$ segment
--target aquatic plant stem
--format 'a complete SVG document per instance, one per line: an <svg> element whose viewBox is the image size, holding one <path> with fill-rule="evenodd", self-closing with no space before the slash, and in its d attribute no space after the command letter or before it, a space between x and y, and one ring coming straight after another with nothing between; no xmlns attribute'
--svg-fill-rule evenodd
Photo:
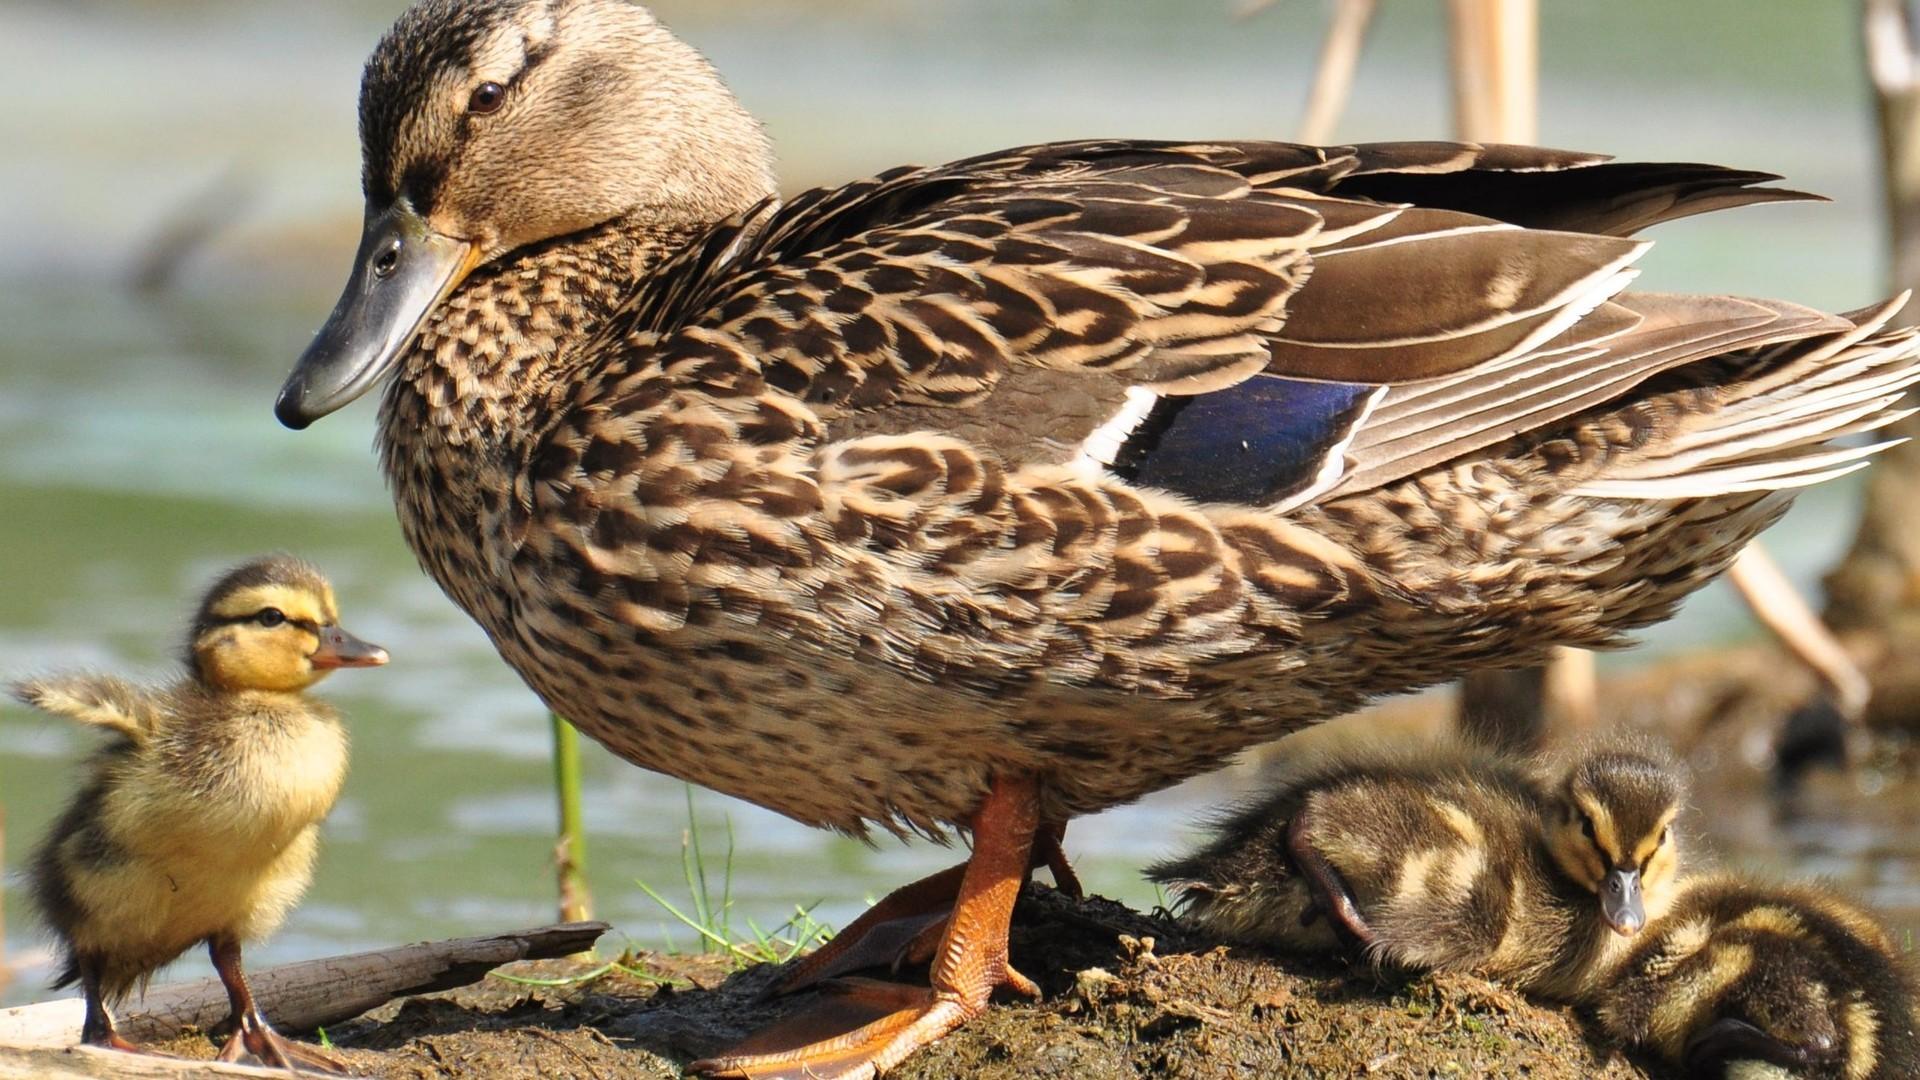
<svg viewBox="0 0 1920 1080"><path fill-rule="evenodd" d="M586 847L581 805L581 764L578 732L568 721L556 714L550 713L553 741L554 776L559 816L559 830L556 848L556 869L559 903L559 918L563 923L591 919L591 899L586 880Z"/></svg>

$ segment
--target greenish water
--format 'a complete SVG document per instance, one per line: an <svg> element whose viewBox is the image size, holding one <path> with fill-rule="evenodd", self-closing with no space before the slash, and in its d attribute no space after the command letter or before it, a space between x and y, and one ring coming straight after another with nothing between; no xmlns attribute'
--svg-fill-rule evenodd
<svg viewBox="0 0 1920 1080"><path fill-rule="evenodd" d="M348 626L394 652L390 669L339 675L321 689L349 715L356 756L311 895L262 955L274 960L547 921L553 910L551 797L545 715L479 634L413 566L374 468L366 403L297 436L273 423L269 403L290 361L333 299L359 216L351 107L360 59L398 5L12 3L0 9L0 55L15 78L0 124L0 674L82 665L166 674L191 595L221 566L272 548L303 553L335 576ZM1211 4L1027 2L696 5L657 5L719 64L776 137L789 178L808 184L1025 141L1093 135L1285 136L1304 91L1321 5L1292 3L1242 25ZM1544 142L1771 168L1837 198L1833 206L1771 207L1670 227L1647 264L1646 287L1752 292L1847 309L1877 295L1875 199L1847 5L1646 3L1548 6ZM869 898L959 857L931 845L864 847L701 792L694 802L710 854L734 837L733 894L740 917L770 927L804 903L842 924ZM1840 796L1794 818L1754 800L1704 823L1733 858L1837 877L1908 920L1920 909L1908 800ZM633 883L641 879L678 896L687 793L680 783L630 768L590 746L586 766L592 885L600 913L641 944L692 943ZM1435 5L1387 5L1344 138L1434 137L1446 128ZM1183 821L1256 779L1238 774L1206 780L1076 824L1068 845L1092 889L1151 904L1136 868L1179 847ZM86 734L8 706L0 709L0 790L12 869L67 793ZM227 223L153 296L127 288L142 253L184 205L217 203ZM1804 579L1844 544L1850 492L1825 491L1769 539ZM1735 603L1715 590L1650 639L1661 648L1752 633ZM33 997L44 972L16 881L6 892L7 951L26 969L3 1000Z"/></svg>

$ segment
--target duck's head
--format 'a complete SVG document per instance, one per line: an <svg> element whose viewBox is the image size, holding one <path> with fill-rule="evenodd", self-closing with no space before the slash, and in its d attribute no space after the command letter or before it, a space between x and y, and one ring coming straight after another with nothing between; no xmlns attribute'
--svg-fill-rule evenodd
<svg viewBox="0 0 1920 1080"><path fill-rule="evenodd" d="M224 574L206 593L192 623L186 658L195 679L212 689L225 692L250 690L298 693L336 668L380 666L388 661L387 652L340 629L333 591L325 578L309 564L284 556L273 556L246 563Z"/></svg>
<svg viewBox="0 0 1920 1080"><path fill-rule="evenodd" d="M1635 747L1601 749L1579 755L1558 788L1558 806L1547 825L1547 845L1559 867L1569 878L1595 893L1602 921L1621 936L1633 936L1648 922L1650 905L1657 915L1670 901L1680 862L1672 825L1684 799L1684 783L1677 764L1655 749Z"/></svg>
<svg viewBox="0 0 1920 1080"><path fill-rule="evenodd" d="M663 228L716 223L774 192L771 150L763 132L700 54L671 35L646 9L623 0L423 0L404 13L378 44L364 71L359 110L365 208L363 233L343 296L282 389L275 411L285 425L298 429L352 401L392 369L427 314L476 269L519 249L637 213Z"/></svg>

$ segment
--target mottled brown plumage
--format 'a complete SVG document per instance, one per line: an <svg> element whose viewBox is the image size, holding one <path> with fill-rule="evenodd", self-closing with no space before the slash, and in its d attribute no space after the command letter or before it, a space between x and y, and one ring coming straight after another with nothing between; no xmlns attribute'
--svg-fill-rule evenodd
<svg viewBox="0 0 1920 1080"><path fill-rule="evenodd" d="M205 941L232 997L238 1029L222 1056L231 1061L247 1051L271 1064L337 1068L336 1062L275 1036L254 1007L240 967L241 944L267 937L295 905L311 880L318 826L338 795L346 767L346 737L333 709L302 692L335 667L385 664L386 654L340 630L331 587L314 568L291 558L270 556L224 574L203 597L188 635L185 676L166 687L145 687L101 675L50 676L19 681L10 688L18 699L41 710L110 730L114 736L89 758L85 781L33 855L29 877L35 906L60 943L64 965L54 985L83 984L89 1010L82 1040L132 1050L115 1032L110 1010L162 966Z"/></svg>
<svg viewBox="0 0 1920 1080"><path fill-rule="evenodd" d="M361 94L368 224L346 293L280 397L279 416L302 427L395 372L382 404L380 447L406 537L425 567L546 702L624 758L830 828L933 832L972 822L997 782L1054 826L1212 768L1236 751L1365 702L1484 666L1528 664L1556 644L1602 645L1669 612L1786 507L1789 490L1859 465L1829 439L1882 426L1915 370L1910 335L1883 329L1891 308L1841 318L1782 303L1622 292L1645 245L1624 234L1690 213L1802 195L1758 186L1772 177L1702 165L1625 164L1538 148L1417 143L1321 148L1271 143L1084 142L1029 147L776 200L765 137L700 57L624 0L426 0L404 15L373 53Z"/></svg>
<svg viewBox="0 0 1920 1080"><path fill-rule="evenodd" d="M1442 742L1409 746L1347 745L1286 769L1266 795L1216 821L1208 841L1192 855L1152 867L1149 876L1175 890L1183 920L1228 940L1317 952L1356 942L1374 962L1414 969L1471 972L1560 1000L1589 1001L1626 954L1629 939L1672 902L1680 856L1670 826L1684 796L1684 777L1662 750L1635 743L1591 747L1558 764L1538 763Z"/></svg>

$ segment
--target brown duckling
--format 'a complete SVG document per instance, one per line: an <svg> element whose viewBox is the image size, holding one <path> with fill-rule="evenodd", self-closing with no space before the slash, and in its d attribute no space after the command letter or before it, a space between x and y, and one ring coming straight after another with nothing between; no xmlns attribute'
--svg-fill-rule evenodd
<svg viewBox="0 0 1920 1080"><path fill-rule="evenodd" d="M1641 934L1594 1005L1602 1027L1622 1043L1648 1047L1693 1075L1738 1080L1892 1080L1920 1076L1920 1034L1916 1034L1915 981L1908 961L1875 917L1850 900L1822 886L1763 884L1726 874L1683 881L1668 914Z"/></svg>
<svg viewBox="0 0 1920 1080"><path fill-rule="evenodd" d="M117 1034L110 1009L182 952L204 941L232 1002L234 1033L220 1052L221 1061L251 1055L271 1065L341 1071L333 1058L274 1033L254 1002L242 969L241 944L272 932L309 886L317 845L317 827L340 791L347 763L347 738L334 710L302 693L334 668L384 665L388 654L340 629L332 589L317 569L289 557L273 556L238 566L213 583L191 624L182 679L165 687L142 687L108 676L73 675L23 680L10 687L17 698L46 712L107 728L114 736L89 759L86 780L34 854L30 871L33 901L61 944L64 964L54 986L82 985L88 1006L81 1041L124 1050L139 1049Z"/></svg>
<svg viewBox="0 0 1920 1080"><path fill-rule="evenodd" d="M1216 823L1214 839L1195 855L1150 868L1149 877L1177 889L1184 919L1229 940L1316 951L1354 940L1376 961L1412 968L1471 972L1552 997L1577 1001L1611 970L1635 933L1669 904L1680 858L1671 825L1683 799L1684 783L1677 767L1662 751L1638 744L1585 750L1549 780L1529 763L1470 747L1352 748L1300 767L1271 794Z"/></svg>

